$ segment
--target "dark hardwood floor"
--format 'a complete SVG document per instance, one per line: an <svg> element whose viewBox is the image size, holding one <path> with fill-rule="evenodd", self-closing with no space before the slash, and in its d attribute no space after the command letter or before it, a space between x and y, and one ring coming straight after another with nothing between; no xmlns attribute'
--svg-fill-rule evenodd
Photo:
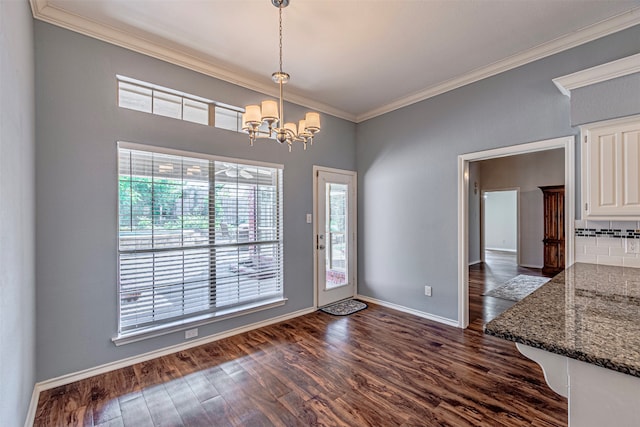
<svg viewBox="0 0 640 427"><path fill-rule="evenodd" d="M485 262L473 265L469 267L469 315L470 323L479 318L485 323L491 320L508 308L515 304L515 302L499 298L484 296L482 294L504 283L510 279L520 274L535 276L542 276L541 269L518 267L515 254L504 252L487 250L485 253Z"/></svg>
<svg viewBox="0 0 640 427"><path fill-rule="evenodd" d="M488 259L487 264L470 268L471 326L465 331L372 304L365 310L344 318L318 312L50 390L41 393L35 420L36 426L272 426L526 426L547 427L567 425L567 402L547 387L539 367L519 354L514 344L482 334L483 319L500 310L501 304L495 301L482 307L480 292L507 280L511 268Z"/></svg>

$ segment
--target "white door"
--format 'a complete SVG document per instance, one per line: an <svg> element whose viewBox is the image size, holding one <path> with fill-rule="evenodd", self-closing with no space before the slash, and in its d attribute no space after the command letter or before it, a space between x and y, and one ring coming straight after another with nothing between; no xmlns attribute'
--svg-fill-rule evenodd
<svg viewBox="0 0 640 427"><path fill-rule="evenodd" d="M315 235L317 275L316 279L317 299L317 305L321 307L354 296L356 290L356 172L329 170L316 167L315 174L316 196Z"/></svg>

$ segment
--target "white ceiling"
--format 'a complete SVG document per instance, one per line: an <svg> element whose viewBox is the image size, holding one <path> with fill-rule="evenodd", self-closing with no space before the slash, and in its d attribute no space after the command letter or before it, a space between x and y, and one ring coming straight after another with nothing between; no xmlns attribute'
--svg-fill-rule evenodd
<svg viewBox="0 0 640 427"><path fill-rule="evenodd" d="M640 23L640 0L291 0L291 5L283 10L284 42L284 70L292 75L284 96L289 100L354 121L360 121L477 80ZM31 0L34 17L254 89L273 94L276 88L269 78L278 67L278 11L269 0Z"/></svg>

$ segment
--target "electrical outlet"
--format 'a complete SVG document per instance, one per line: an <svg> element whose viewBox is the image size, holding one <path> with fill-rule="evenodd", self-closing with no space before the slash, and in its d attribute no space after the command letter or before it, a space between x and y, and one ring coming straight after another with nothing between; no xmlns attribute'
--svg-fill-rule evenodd
<svg viewBox="0 0 640 427"><path fill-rule="evenodd" d="M424 291L426 296L432 296L432 287L430 286L425 286L425 291Z"/></svg>
<svg viewBox="0 0 640 427"><path fill-rule="evenodd" d="M626 247L625 252L629 254L640 254L640 239L626 238Z"/></svg>
<svg viewBox="0 0 640 427"><path fill-rule="evenodd" d="M198 336L198 329L196 328L188 330L185 331L185 339L189 339L194 338Z"/></svg>

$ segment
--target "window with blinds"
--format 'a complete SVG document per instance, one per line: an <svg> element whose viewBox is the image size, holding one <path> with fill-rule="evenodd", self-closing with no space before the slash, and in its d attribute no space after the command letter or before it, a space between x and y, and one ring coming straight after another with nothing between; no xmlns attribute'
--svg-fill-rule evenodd
<svg viewBox="0 0 640 427"><path fill-rule="evenodd" d="M200 124L243 133L241 117L245 109L165 87L123 76L117 75L118 95L118 105L123 108Z"/></svg>
<svg viewBox="0 0 640 427"><path fill-rule="evenodd" d="M283 299L282 166L248 164L189 153L159 152L120 142L118 147L119 165L119 336L238 312Z"/></svg>

